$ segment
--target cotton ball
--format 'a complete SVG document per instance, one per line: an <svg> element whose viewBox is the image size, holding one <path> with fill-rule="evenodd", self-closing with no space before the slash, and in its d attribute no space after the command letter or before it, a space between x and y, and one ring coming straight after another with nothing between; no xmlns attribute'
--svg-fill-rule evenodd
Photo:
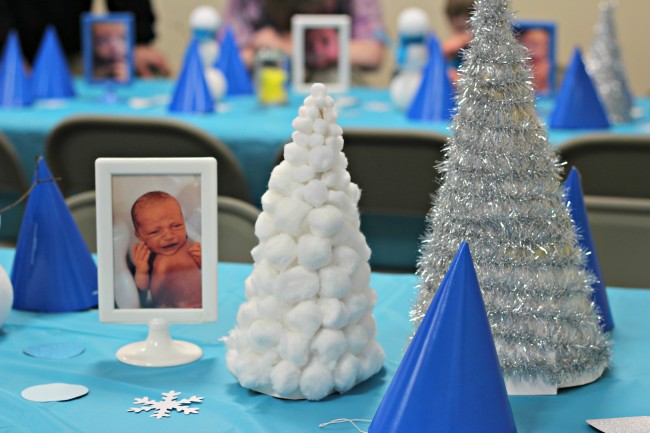
<svg viewBox="0 0 650 433"><path fill-rule="evenodd" d="M268 212L262 212L258 217L255 224L255 234L257 238L261 241L265 241L270 237L276 232L273 219Z"/></svg>
<svg viewBox="0 0 650 433"><path fill-rule="evenodd" d="M325 328L336 329L340 329L346 326L349 320L349 312L345 304L334 298L322 298L318 302L322 312L322 323Z"/></svg>
<svg viewBox="0 0 650 433"><path fill-rule="evenodd" d="M290 197L299 201L303 202L307 201L305 200L304 189L305 189L303 184L296 184L294 188L293 188L291 192Z"/></svg>
<svg viewBox="0 0 650 433"><path fill-rule="evenodd" d="M385 354L383 350L376 341L370 341L362 353L359 357L360 363L360 372L359 377L360 381L364 381L379 371L381 368L385 358Z"/></svg>
<svg viewBox="0 0 650 433"><path fill-rule="evenodd" d="M275 281L273 291L279 300L288 304L293 304L303 300L311 298L317 294L319 287L319 281L318 274L301 266L296 266L285 272L281 273Z"/></svg>
<svg viewBox="0 0 650 433"><path fill-rule="evenodd" d="M270 377L272 386L275 392L282 396L285 395L289 395L295 392L298 388L301 374L301 370L288 361L280 361L271 371Z"/></svg>
<svg viewBox="0 0 650 433"><path fill-rule="evenodd" d="M323 145L325 141L325 138L320 134L315 133L310 135L308 141L308 145L313 148L318 147Z"/></svg>
<svg viewBox="0 0 650 433"><path fill-rule="evenodd" d="M256 320L250 327L248 331L248 339L250 347L257 352L261 353L273 346L279 341L283 330L281 325L275 321L263 320Z"/></svg>
<svg viewBox="0 0 650 433"><path fill-rule="evenodd" d="M359 324L353 324L348 326L344 331L348 346L351 353L356 355L362 352L369 340L369 334L363 326Z"/></svg>
<svg viewBox="0 0 650 433"><path fill-rule="evenodd" d="M349 186L348 187L348 196L352 202L355 206L357 205L361 196L361 191L357 184L351 182Z"/></svg>
<svg viewBox="0 0 650 433"><path fill-rule="evenodd" d="M349 245L358 253L363 261L367 261L370 257L371 251L366 242L365 237L361 232L357 231L352 235L349 241Z"/></svg>
<svg viewBox="0 0 650 433"><path fill-rule="evenodd" d="M343 298L349 294L352 286L352 283L345 268L338 266L328 266L323 268L319 271L320 283L320 294L322 297Z"/></svg>
<svg viewBox="0 0 650 433"><path fill-rule="evenodd" d="M254 247L251 251L251 258L252 256L254 262L258 262L262 260L263 258L263 248L262 246L258 244L258 245Z"/></svg>
<svg viewBox="0 0 650 433"><path fill-rule="evenodd" d="M258 314L263 318L271 320L281 320L283 316L287 313L289 309L288 305L279 301L275 296L270 295L262 298L258 300L257 306Z"/></svg>
<svg viewBox="0 0 650 433"><path fill-rule="evenodd" d="M239 309L237 315L237 323L239 327L243 329L247 329L251 326L253 322L259 319L259 314L257 308L257 300L258 299L254 298L242 304Z"/></svg>
<svg viewBox="0 0 650 433"><path fill-rule="evenodd" d="M346 353L340 358L334 371L334 382L336 391L340 393L344 393L353 387L356 383L360 368L360 363L359 359L350 353Z"/></svg>
<svg viewBox="0 0 650 433"><path fill-rule="evenodd" d="M258 295L263 295L272 293L274 281L277 279L278 273L267 259L263 259L255 263L251 277L252 281Z"/></svg>
<svg viewBox="0 0 650 433"><path fill-rule="evenodd" d="M307 216L307 223L310 230L314 235L325 237L330 237L337 233L341 228L344 222L344 218L342 212L337 208L331 205L326 205L321 207L315 208L310 211Z"/></svg>
<svg viewBox="0 0 650 433"><path fill-rule="evenodd" d="M307 364L310 358L310 340L304 335L302 333L289 331L284 333L277 348L279 355L285 360L290 362L298 367L302 367Z"/></svg>
<svg viewBox="0 0 650 433"><path fill-rule="evenodd" d="M376 322L374 318L371 314L365 314L358 323L365 331L370 338L375 338L377 330Z"/></svg>
<svg viewBox="0 0 650 433"><path fill-rule="evenodd" d="M312 105L310 106L303 106L306 110L306 114L309 118L313 119L317 119L321 118L321 114L320 110L316 107Z"/></svg>
<svg viewBox="0 0 650 433"><path fill-rule="evenodd" d="M300 237L298 241L298 263L308 270L316 270L330 263L332 255L332 247L330 239L312 235L310 234L305 234Z"/></svg>
<svg viewBox="0 0 650 433"><path fill-rule="evenodd" d="M250 274L246 279L244 283L245 287L245 296L247 299L251 299L252 297L256 296L256 290L254 285L252 282L252 277Z"/></svg>
<svg viewBox="0 0 650 433"><path fill-rule="evenodd" d="M312 133L312 123L311 119L303 117L297 117L293 120L292 124L293 128L303 133L308 134Z"/></svg>
<svg viewBox="0 0 650 433"><path fill-rule="evenodd" d="M343 148L344 140L341 136L338 136L334 137L328 137L325 141L325 145L332 148L335 152L340 152Z"/></svg>
<svg viewBox="0 0 650 433"><path fill-rule="evenodd" d="M320 400L330 394L334 387L333 375L329 368L320 362L315 360L314 360L303 370L300 380L300 391L307 399L315 401Z"/></svg>
<svg viewBox="0 0 650 433"><path fill-rule="evenodd" d="M335 164L337 160L338 154L334 152L332 148L324 146L319 146L314 148L310 151L308 155L308 159L309 165L313 168L316 173L324 172L328 170Z"/></svg>
<svg viewBox="0 0 650 433"><path fill-rule="evenodd" d="M271 190L267 190L261 197L261 201L264 212L274 213L274 211L278 203L282 200L283 196L279 193L275 191Z"/></svg>
<svg viewBox="0 0 650 433"><path fill-rule="evenodd" d="M229 333L225 341L228 352L238 352L241 348L245 347L242 343L242 337L241 339L242 331L238 328L233 328Z"/></svg>
<svg viewBox="0 0 650 433"><path fill-rule="evenodd" d="M344 192L336 190L328 190L328 202L342 210L344 212L349 213L353 208L350 200Z"/></svg>
<svg viewBox="0 0 650 433"><path fill-rule="evenodd" d="M322 83L313 83L310 89L310 94L314 97L325 97L327 94L327 87Z"/></svg>
<svg viewBox="0 0 650 433"><path fill-rule="evenodd" d="M313 121L312 128L315 133L321 135L321 136L326 134L329 130L328 125L326 121L322 119L317 119Z"/></svg>
<svg viewBox="0 0 650 433"><path fill-rule="evenodd" d="M292 179L297 182L303 183L307 182L315 177L315 172L314 168L309 165L302 165L297 167L292 174Z"/></svg>
<svg viewBox="0 0 650 433"><path fill-rule="evenodd" d="M346 170L339 168L335 168L323 174L321 178L329 187L334 188L340 190L347 189L349 185L350 181L350 174Z"/></svg>
<svg viewBox="0 0 650 433"><path fill-rule="evenodd" d="M207 85L214 100L218 101L222 100L227 91L227 82L221 70L212 67L208 67L204 69L204 74Z"/></svg>
<svg viewBox="0 0 650 433"><path fill-rule="evenodd" d="M341 127L337 124L330 124L329 127L329 135L332 136L339 136L343 134L343 131Z"/></svg>
<svg viewBox="0 0 650 433"><path fill-rule="evenodd" d="M334 109L330 109L332 110L327 110L323 113L323 117L327 123L336 123L338 119L338 114L336 110Z"/></svg>
<svg viewBox="0 0 650 433"><path fill-rule="evenodd" d="M341 228L332 238L332 246L347 245L349 238L355 231L352 225L348 221L344 221L344 222Z"/></svg>
<svg viewBox="0 0 650 433"><path fill-rule="evenodd" d="M326 97L325 95L325 102L326 108L331 109L333 109L335 102L333 98L331 96L327 95Z"/></svg>
<svg viewBox="0 0 650 433"><path fill-rule="evenodd" d="M361 261L357 270L351 277L352 281L352 291L356 292L360 292L368 288L370 284L370 278L371 270L370 266L367 261Z"/></svg>
<svg viewBox="0 0 650 433"><path fill-rule="evenodd" d="M308 106L314 106L314 99L312 95L309 95L303 99L303 105Z"/></svg>
<svg viewBox="0 0 650 433"><path fill-rule="evenodd" d="M341 330L323 328L315 335L312 341L311 349L319 358L322 362L327 363L337 360L347 349L347 341L344 334Z"/></svg>
<svg viewBox="0 0 650 433"><path fill-rule="evenodd" d="M348 246L342 245L343 246L338 246L333 249L333 261L336 265L344 270L347 276L353 275L359 267L360 261L360 257L353 249Z"/></svg>
<svg viewBox="0 0 650 433"><path fill-rule="evenodd" d="M291 136L294 143L303 148L307 146L308 144L309 135L301 132L299 131L294 131Z"/></svg>
<svg viewBox="0 0 650 433"><path fill-rule="evenodd" d="M350 323L354 323L358 321L365 314L369 307L368 302L365 297L361 294L353 294L343 299L348 307L350 314Z"/></svg>
<svg viewBox="0 0 650 433"><path fill-rule="evenodd" d="M291 330L301 333L307 338L311 338L321 326L322 320L322 312L314 300L308 300L300 303L291 309L284 317L284 324Z"/></svg>
<svg viewBox="0 0 650 433"><path fill-rule="evenodd" d="M275 226L280 230L293 235L299 233L301 229L301 225L308 212L311 210L311 206L303 201L288 197L282 199L278 204L275 210Z"/></svg>
<svg viewBox="0 0 650 433"><path fill-rule="evenodd" d="M251 351L244 353L240 353L240 355L233 366L235 371L234 373L238 380L241 386L250 389L261 388L267 385L270 381L268 374L262 367L261 356Z"/></svg>
<svg viewBox="0 0 650 433"><path fill-rule="evenodd" d="M328 191L327 187L321 180L317 179L312 179L306 184L304 191L304 198L306 202L315 207L322 206L326 202L328 195Z"/></svg>
<svg viewBox="0 0 650 433"><path fill-rule="evenodd" d="M284 159L294 166L298 166L306 163L308 154L307 150L303 147L294 142L290 142L285 145L283 151Z"/></svg>
<svg viewBox="0 0 650 433"><path fill-rule="evenodd" d="M343 152L339 151L338 153L339 157L336 164L336 167L342 170L346 170L348 166L348 161L347 157ZM350 176L348 172L347 174L348 182L350 181Z"/></svg>
<svg viewBox="0 0 650 433"><path fill-rule="evenodd" d="M284 195L288 195L291 190L292 182L293 184L292 174L294 169L287 161L283 161L275 167L272 171L268 184L270 189L275 190L275 191Z"/></svg>

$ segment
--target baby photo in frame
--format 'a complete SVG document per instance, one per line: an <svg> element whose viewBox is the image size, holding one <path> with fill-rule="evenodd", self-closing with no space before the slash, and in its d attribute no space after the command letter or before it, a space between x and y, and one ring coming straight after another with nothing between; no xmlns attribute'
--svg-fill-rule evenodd
<svg viewBox="0 0 650 433"><path fill-rule="evenodd" d="M132 13L113 13L101 15L86 13L82 15L82 39L84 66L84 75L87 82L95 84L107 83L123 85L132 82L134 71L133 62L134 40L134 19Z"/></svg>
<svg viewBox="0 0 650 433"><path fill-rule="evenodd" d="M349 54L350 32L350 17L346 15L303 15L293 15L291 27L293 49L292 70L292 85L295 90L301 92L308 92L313 82L320 82L326 84L331 92L338 93L343 93L348 90L350 83L350 61Z"/></svg>
<svg viewBox="0 0 650 433"><path fill-rule="evenodd" d="M544 95L553 93L555 89L556 73L556 25L554 22L538 21L514 21L513 26L516 38L527 48L529 55L529 60L533 75L533 86L537 94Z"/></svg>

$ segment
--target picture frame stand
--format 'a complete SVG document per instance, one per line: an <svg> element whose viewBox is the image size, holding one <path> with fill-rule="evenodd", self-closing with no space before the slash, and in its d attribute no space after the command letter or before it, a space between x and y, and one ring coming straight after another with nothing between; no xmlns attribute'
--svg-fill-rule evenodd
<svg viewBox="0 0 650 433"><path fill-rule="evenodd" d="M123 363L136 366L147 367L165 367L182 365L193 362L201 358L203 354L202 349L198 346L189 342L172 339L169 333L169 321L159 318L150 319L148 326L148 335L146 340L137 342L131 343L120 348L116 353L116 358Z"/></svg>
<svg viewBox="0 0 650 433"><path fill-rule="evenodd" d="M110 104L114 104L118 102L118 96L116 92L115 86L111 82L107 82L105 86L105 91L102 97L101 98L101 102L103 103Z"/></svg>

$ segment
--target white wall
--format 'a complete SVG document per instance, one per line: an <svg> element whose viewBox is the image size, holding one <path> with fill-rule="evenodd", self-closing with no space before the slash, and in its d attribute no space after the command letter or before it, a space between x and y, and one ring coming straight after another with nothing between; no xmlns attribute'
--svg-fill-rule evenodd
<svg viewBox="0 0 650 433"><path fill-rule="evenodd" d="M574 47L581 46L584 52L588 49L593 36L593 29L599 14L598 8L601 0L512 0L512 6L518 19L529 19L555 21L558 25L558 64L564 66L568 62ZM650 63L647 59L648 44L650 40L650 25L647 20L650 15L650 0L619 0L619 5L615 13L618 37L631 86L636 95L646 95L650 93ZM174 71L178 70L189 36L188 17L192 9L198 5L209 4L221 10L226 0L151 0L158 19L157 26L158 37L156 44L166 55ZM429 13L434 30L440 38L447 37L449 31L444 14L445 0L380 0L383 6L385 22L391 37L395 36L396 17L401 10L409 6L418 6ZM392 56L388 53L383 69L369 77L373 85L386 86L392 70Z"/></svg>

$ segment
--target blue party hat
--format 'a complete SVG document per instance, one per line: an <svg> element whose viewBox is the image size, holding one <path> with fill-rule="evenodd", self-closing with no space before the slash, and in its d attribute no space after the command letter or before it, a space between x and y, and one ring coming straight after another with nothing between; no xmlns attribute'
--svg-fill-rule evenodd
<svg viewBox="0 0 650 433"><path fill-rule="evenodd" d="M444 279L414 337L370 425L369 433L410 433L414 432L459 433L479 432L486 433L515 433L516 429L478 281L467 243L462 243Z"/></svg>
<svg viewBox="0 0 650 433"><path fill-rule="evenodd" d="M50 312L61 312L81 310L96 306L98 302L97 293L97 268L88 249L56 183L52 181L52 176L44 160L40 159L37 164L37 171L34 177L35 186L29 196L18 240L11 278L14 288L14 309Z"/></svg>
<svg viewBox="0 0 650 433"><path fill-rule="evenodd" d="M71 75L54 26L48 26L45 32L35 58L32 79L32 89L34 98L39 99L61 99L74 97L75 94Z"/></svg>
<svg viewBox="0 0 650 433"><path fill-rule="evenodd" d="M600 325L603 331L607 332L614 328L614 324L612 314L609 305L606 291L606 287L603 279L595 246L592 236L582 190L579 171L573 166L564 184L565 192L565 200L570 206L570 212L576 228L579 238L580 247L588 253L587 258L587 268L594 274L598 281L593 284L592 300L595 304L600 317Z"/></svg>
<svg viewBox="0 0 650 433"><path fill-rule="evenodd" d="M452 111L455 106L453 86L447 72L447 66L438 41L432 33L428 39L428 44L429 58L423 70L422 80L419 88L407 112L407 117L412 120L437 121L447 121L451 119Z"/></svg>
<svg viewBox="0 0 650 433"><path fill-rule="evenodd" d="M227 95L231 96L236 95L249 95L254 93L254 87L246 67L242 61L232 28L228 27L225 32L224 38L221 44L219 57L214 65L217 69L221 70L227 82Z"/></svg>
<svg viewBox="0 0 650 433"><path fill-rule="evenodd" d="M600 98L593 82L586 70L579 48L576 48L569 66L567 70L561 87L556 99L556 104L549 120L549 126L553 128L578 129L604 129L610 126L605 108Z"/></svg>
<svg viewBox="0 0 650 433"><path fill-rule="evenodd" d="M214 100L206 83L204 74L204 70L199 53L197 40L192 40L189 45L185 54L183 66L174 90L171 102L169 106L169 111L174 112L199 113L208 113L214 111Z"/></svg>
<svg viewBox="0 0 650 433"><path fill-rule="evenodd" d="M20 107L30 105L33 101L30 85L29 78L25 72L22 53L18 36L16 31L12 30L8 35L0 62L0 106L7 107Z"/></svg>

